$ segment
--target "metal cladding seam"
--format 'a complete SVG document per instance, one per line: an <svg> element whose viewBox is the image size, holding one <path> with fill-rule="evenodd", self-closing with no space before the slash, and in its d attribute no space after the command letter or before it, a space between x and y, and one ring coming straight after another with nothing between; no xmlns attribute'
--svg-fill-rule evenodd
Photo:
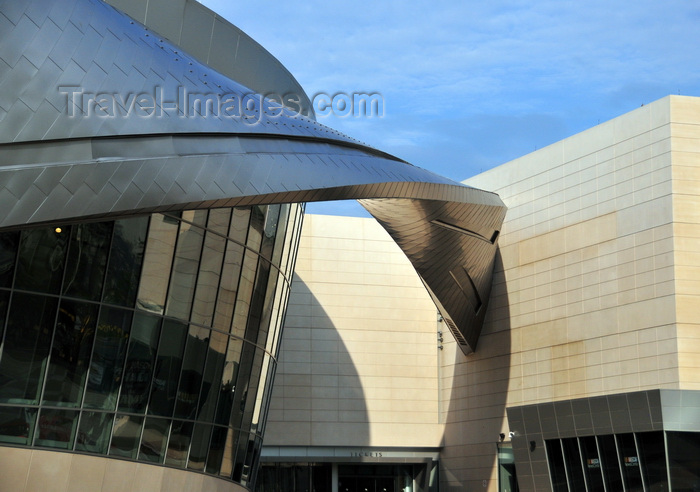
<svg viewBox="0 0 700 492"><path fill-rule="evenodd" d="M0 205L0 230L34 225L188 209L357 198L387 230L413 264L465 354L475 350L487 306L498 235L507 209L496 194L470 188L409 164L255 95L243 85L228 79L117 10L97 0L34 0L23 2L7 1L0 3ZM220 102L224 98L254 101L248 108L238 107L238 115L191 104L187 97L177 101L178 93Z"/></svg>

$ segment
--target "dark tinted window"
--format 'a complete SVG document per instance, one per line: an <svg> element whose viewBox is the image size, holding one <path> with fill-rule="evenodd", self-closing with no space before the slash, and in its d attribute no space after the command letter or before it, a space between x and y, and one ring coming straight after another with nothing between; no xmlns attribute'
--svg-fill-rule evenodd
<svg viewBox="0 0 700 492"><path fill-rule="evenodd" d="M52 405L77 407L81 402L92 349L97 319L98 305L64 300L60 306L53 341L43 402Z"/></svg>
<svg viewBox="0 0 700 492"><path fill-rule="evenodd" d="M620 461L624 475L626 490L630 492L642 492L643 488L641 476L640 463L639 457L637 451L633 434L619 434L615 436L617 438Z"/></svg>
<svg viewBox="0 0 700 492"><path fill-rule="evenodd" d="M170 420L148 417L145 421L138 459L142 461L146 461L156 463L164 463L166 448L171 422Z"/></svg>
<svg viewBox="0 0 700 492"><path fill-rule="evenodd" d="M131 330L129 347L124 372L118 410L139 413L144 413L148 401L153 374L160 331L161 318L141 313L137 311L134 316Z"/></svg>
<svg viewBox="0 0 700 492"><path fill-rule="evenodd" d="M102 291L113 224L112 222L100 222L94 223L80 224L72 227L70 246L68 256L63 291L65 295L91 300L100 300Z"/></svg>
<svg viewBox="0 0 700 492"><path fill-rule="evenodd" d="M583 461L584 470L589 488L592 490L604 490L601 462L596 444L596 440L594 436L580 437L579 439Z"/></svg>
<svg viewBox="0 0 700 492"><path fill-rule="evenodd" d="M159 344L148 412L153 415L172 416L175 403L187 332L187 326L183 323L172 320L164 319L162 334Z"/></svg>
<svg viewBox="0 0 700 492"><path fill-rule="evenodd" d="M623 490L622 480L620 468L614 436L612 435L606 435L604 436L597 436L598 444L601 456L600 456L603 469L604 478L607 490Z"/></svg>
<svg viewBox="0 0 700 492"><path fill-rule="evenodd" d="M558 439L546 441L546 448L551 480L554 492L568 492L566 472L564 462L560 441Z"/></svg>
<svg viewBox="0 0 700 492"><path fill-rule="evenodd" d="M58 303L58 299L15 292L10 309L0 368L0 402L38 404L56 318Z"/></svg>
<svg viewBox="0 0 700 492"><path fill-rule="evenodd" d="M72 410L41 408L39 415L39 420L34 445L37 446L64 449L71 449L77 426L78 411Z"/></svg>
<svg viewBox="0 0 700 492"><path fill-rule="evenodd" d="M79 429L76 442L75 450L101 454L106 454L108 444L110 439L114 414L111 413L85 411L81 413Z"/></svg>
<svg viewBox="0 0 700 492"><path fill-rule="evenodd" d="M22 231L19 251L17 272L15 282L15 287L22 289L55 294L59 293L64 271L65 260L68 248L70 233L70 227L58 228L50 227Z"/></svg>
<svg viewBox="0 0 700 492"><path fill-rule="evenodd" d="M662 431L656 432L637 433L635 437L637 441L640 456L641 467L646 487L648 492L663 492L669 490L668 485L664 436Z"/></svg>
<svg viewBox="0 0 700 492"><path fill-rule="evenodd" d="M671 487L674 492L679 491L694 491L700 489L700 433L694 432L667 432L670 473L671 477Z"/></svg>
<svg viewBox="0 0 700 492"><path fill-rule="evenodd" d="M19 232L5 232L0 234L0 287L11 287L13 279L18 245L19 243Z"/></svg>
<svg viewBox="0 0 700 492"><path fill-rule="evenodd" d="M114 410L116 406L119 388L121 383L131 324L132 312L115 308L103 307L98 324L95 340L95 345L89 371L84 406L88 408L97 408Z"/></svg>
<svg viewBox="0 0 700 492"><path fill-rule="evenodd" d="M110 303L129 307L133 307L135 303L144 252L148 220L147 216L138 218L119 220L114 223L114 234L109 259L106 282L104 301Z"/></svg>
<svg viewBox="0 0 700 492"><path fill-rule="evenodd" d="M115 420L109 452L110 455L136 459L138 451L138 446L141 435L143 421L143 417L126 415L117 415Z"/></svg>

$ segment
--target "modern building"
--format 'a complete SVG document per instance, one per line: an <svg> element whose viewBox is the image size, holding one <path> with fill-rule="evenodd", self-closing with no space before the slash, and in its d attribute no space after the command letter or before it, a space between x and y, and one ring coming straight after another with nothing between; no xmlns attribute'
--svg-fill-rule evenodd
<svg viewBox="0 0 700 492"><path fill-rule="evenodd" d="M234 491L254 488L305 201L356 198L375 216L410 261L464 352L473 351L477 344L492 283L491 278L505 208L498 196L434 175L317 123L300 86L280 63L245 34L194 0L161 1L119 0L112 6L99 0L32 0L0 2L0 419L0 490L13 491Z"/></svg>
<svg viewBox="0 0 700 492"><path fill-rule="evenodd" d="M474 353L465 355L448 335L445 324L390 238L369 219L309 216L304 224L265 440L260 486L264 492L295 490L370 491L515 491L517 482L520 491L691 491L700 488L700 155L700 98L669 96L467 180L466 184L497 192L509 208L499 240L493 288L481 337Z"/></svg>
<svg viewBox="0 0 700 492"><path fill-rule="evenodd" d="M193 0L113 0L32 0L0 4L0 491L243 491L260 491L403 492L478 490L696 491L700 485L699 201L700 99L670 96L458 184L424 171L316 123L304 91L282 65L243 32ZM358 198L377 220L303 215L303 201Z"/></svg>

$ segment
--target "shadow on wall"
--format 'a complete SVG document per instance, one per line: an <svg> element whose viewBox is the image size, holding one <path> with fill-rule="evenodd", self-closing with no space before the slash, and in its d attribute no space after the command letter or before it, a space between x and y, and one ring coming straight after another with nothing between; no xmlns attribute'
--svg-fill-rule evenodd
<svg viewBox="0 0 700 492"><path fill-rule="evenodd" d="M496 255L492 290L482 333L475 353L465 356L454 343L446 344L442 360L442 378L445 431L443 438L443 451L441 455L441 491L498 491L498 478L491 475L498 461L497 445L503 432L507 443L509 431L505 411L509 386L511 358L511 331L508 295L500 249Z"/></svg>
<svg viewBox="0 0 700 492"><path fill-rule="evenodd" d="M339 333L323 307L304 281L295 272L285 323L264 442L265 446L366 446L370 444L369 418L366 403L366 397L354 363Z"/></svg>

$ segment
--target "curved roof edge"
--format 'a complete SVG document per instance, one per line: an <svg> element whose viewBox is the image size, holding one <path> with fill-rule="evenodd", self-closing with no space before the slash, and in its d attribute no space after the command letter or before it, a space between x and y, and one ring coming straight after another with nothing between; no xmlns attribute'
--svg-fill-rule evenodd
<svg viewBox="0 0 700 492"><path fill-rule="evenodd" d="M83 221L186 209L243 206L276 203L358 199L392 236L414 266L465 353L475 350L489 295L497 240L506 209L497 195L458 184L417 167L350 147L311 140L242 136L171 136L107 137L0 146L0 209L6 212L0 219L0 230L59 222Z"/></svg>
<svg viewBox="0 0 700 492"><path fill-rule="evenodd" d="M247 88L204 65L115 9L95 0L31 0L6 3L1 7L6 29L0 30L0 54L4 80L0 106L0 230L60 222L81 221L198 208L245 206L274 203L358 199L377 218L412 262L465 354L475 350L488 302L498 237L506 208L497 195L460 184L367 147L310 119L275 108L255 107L252 115L246 114L211 114L205 101L245 100ZM177 105L162 93L201 95L203 105ZM177 5L192 6L191 0L177 0ZM216 36L216 18L212 17L212 36ZM205 36L204 45L215 42Z"/></svg>
<svg viewBox="0 0 700 492"><path fill-rule="evenodd" d="M260 94L277 94L281 96L292 94L299 96L303 115L315 119L315 115L311 101L301 85L282 63L241 29L195 0L171 0L160 2L141 0L103 0L175 44L203 63Z"/></svg>

